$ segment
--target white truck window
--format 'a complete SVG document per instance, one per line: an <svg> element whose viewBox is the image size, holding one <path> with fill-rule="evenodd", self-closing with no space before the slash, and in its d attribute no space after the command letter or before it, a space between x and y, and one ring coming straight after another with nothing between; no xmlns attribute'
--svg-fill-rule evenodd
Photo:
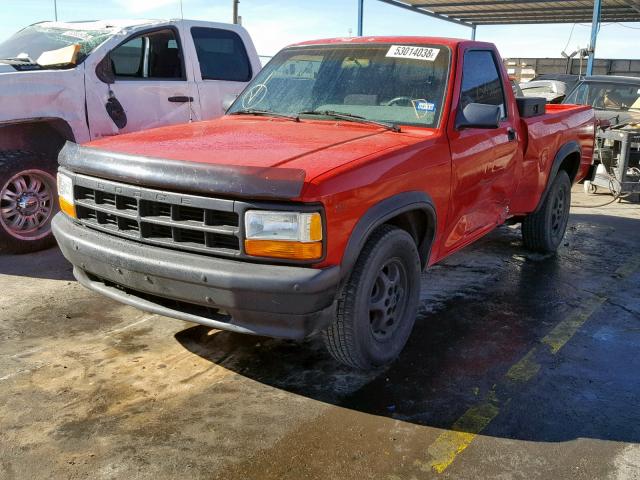
<svg viewBox="0 0 640 480"><path fill-rule="evenodd" d="M246 82L252 78L252 72L250 62L243 42L239 35L234 32L227 30L199 27L193 27L191 31L200 67L201 75L203 80L220 80Z"/></svg>
<svg viewBox="0 0 640 480"><path fill-rule="evenodd" d="M114 73L119 77L132 77L141 76L144 50L144 42L142 37L137 37L116 48L111 54L111 60Z"/></svg>
<svg viewBox="0 0 640 480"><path fill-rule="evenodd" d="M123 79L151 79L180 80L184 79L182 59L179 43L173 30L167 29L145 33L131 39L117 47L110 53L111 63L116 77Z"/></svg>

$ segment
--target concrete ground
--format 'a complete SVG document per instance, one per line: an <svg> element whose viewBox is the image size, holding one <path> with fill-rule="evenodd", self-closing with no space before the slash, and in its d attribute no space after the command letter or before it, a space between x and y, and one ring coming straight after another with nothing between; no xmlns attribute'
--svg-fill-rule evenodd
<svg viewBox="0 0 640 480"><path fill-rule="evenodd" d="M640 479L640 205L619 202L600 208L573 207L566 243L557 256L534 255L522 249L519 228L506 226L424 274L422 288L423 305L413 334L402 356L385 370L364 374L335 365L317 339L302 344L222 332L138 311L85 290L73 280L70 268L56 248L28 256L0 256L0 479L168 479L183 475L196 479L420 479L424 478L577 479ZM573 204L597 204L609 199L605 196L585 197L576 186Z"/></svg>

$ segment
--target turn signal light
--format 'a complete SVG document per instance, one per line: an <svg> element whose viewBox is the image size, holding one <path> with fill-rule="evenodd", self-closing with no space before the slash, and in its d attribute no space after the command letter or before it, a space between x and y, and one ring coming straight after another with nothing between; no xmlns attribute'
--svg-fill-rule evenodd
<svg viewBox="0 0 640 480"><path fill-rule="evenodd" d="M62 172L58 172L57 177L57 186L60 208L64 213L73 218L77 218L76 210L74 202L73 185L73 181L70 176Z"/></svg>
<svg viewBox="0 0 640 480"><path fill-rule="evenodd" d="M76 209L74 205L70 203L62 197L59 197L59 203L61 211L73 218L77 218L77 216Z"/></svg>
<svg viewBox="0 0 640 480"><path fill-rule="evenodd" d="M245 250L248 255L265 257L278 258L297 260L312 260L321 258L322 254L322 242L298 242L270 240L263 240L245 239Z"/></svg>

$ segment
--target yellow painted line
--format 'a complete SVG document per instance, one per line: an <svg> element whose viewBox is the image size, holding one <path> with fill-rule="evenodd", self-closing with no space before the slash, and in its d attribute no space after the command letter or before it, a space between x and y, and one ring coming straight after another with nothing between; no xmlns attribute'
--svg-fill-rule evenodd
<svg viewBox="0 0 640 480"><path fill-rule="evenodd" d="M583 302L579 308L558 324L540 341L549 346L552 354L556 354L573 336L584 323L606 302L608 294L612 292L617 283L610 283L602 289L602 294L593 297ZM617 269L614 273L618 280L622 280L631 275L640 267L640 255L634 255L624 264Z"/></svg>
<svg viewBox="0 0 640 480"><path fill-rule="evenodd" d="M537 351L537 347L534 347L519 361L511 367L505 376L508 380L521 383L525 383L536 375L542 366L533 359Z"/></svg>
<svg viewBox="0 0 640 480"><path fill-rule="evenodd" d="M615 273L619 278L625 278L633 274L640 265L640 254L635 254L637 255L632 256L630 260L616 270Z"/></svg>
<svg viewBox="0 0 640 480"><path fill-rule="evenodd" d="M428 447L427 451L430 457L429 463L418 460L414 464L424 471L443 473L453 462L493 420L499 413L499 401L495 395L495 385L485 400L481 403L469 409L452 425L451 429L440 434L436 440ZM585 301L567 317L556 325L551 332L541 339L541 343L548 346L552 354L556 354L573 336L586 321L598 310L607 299L606 294L614 289L616 285L611 283L604 288L601 295L595 295ZM539 348L534 346L530 351L509 369L503 378L501 385L508 386L525 383L534 377L542 366L534 360ZM615 275L620 279L624 279L634 273L640 266L640 255L635 255L615 271ZM507 398L504 403L511 401Z"/></svg>
<svg viewBox="0 0 640 480"><path fill-rule="evenodd" d="M451 430L443 432L431 445L427 450L431 458L428 464L418 464L425 471L433 471L441 473L455 460L456 456L466 449L478 434L498 415L499 411L497 404L490 400L488 400L467 410L454 424Z"/></svg>
<svg viewBox="0 0 640 480"><path fill-rule="evenodd" d="M566 318L557 324L552 331L543 337L541 342L549 346L552 354L556 354L574 335L578 330L600 307L606 301L607 297L595 296L583 302L580 308L574 311Z"/></svg>

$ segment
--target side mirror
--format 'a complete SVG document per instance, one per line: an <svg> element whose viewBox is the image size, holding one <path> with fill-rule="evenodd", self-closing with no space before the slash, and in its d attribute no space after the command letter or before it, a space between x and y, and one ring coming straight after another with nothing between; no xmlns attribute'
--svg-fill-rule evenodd
<svg viewBox="0 0 640 480"><path fill-rule="evenodd" d="M475 103L470 103L463 108L458 110L456 118L455 127L459 130L465 128L480 128L493 129L498 128L502 112L499 105L494 105Z"/></svg>
<svg viewBox="0 0 640 480"><path fill-rule="evenodd" d="M97 64L95 72L98 79L107 84L111 84L115 83L115 72L114 72L111 60L110 55L107 55Z"/></svg>
<svg viewBox="0 0 640 480"><path fill-rule="evenodd" d="M228 94L223 97L222 102L222 108L225 113L231 106L234 102L238 96L237 94Z"/></svg>

